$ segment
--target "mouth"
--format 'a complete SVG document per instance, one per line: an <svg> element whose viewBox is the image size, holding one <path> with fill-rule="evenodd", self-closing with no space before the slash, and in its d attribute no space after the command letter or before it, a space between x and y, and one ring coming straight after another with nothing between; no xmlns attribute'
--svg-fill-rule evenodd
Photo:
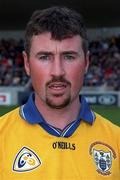
<svg viewBox="0 0 120 180"><path fill-rule="evenodd" d="M66 83L60 82L56 82L52 83L49 83L51 84L47 87L52 88L57 88L66 87L68 85Z"/></svg>
<svg viewBox="0 0 120 180"><path fill-rule="evenodd" d="M67 86L67 84L62 82L53 82L55 83L51 83L48 87L52 89L60 89L68 87Z"/></svg>
<svg viewBox="0 0 120 180"><path fill-rule="evenodd" d="M59 94L57 93L63 94L65 91L68 85L67 83L63 82L52 82L54 83L50 83L48 86L49 90L54 94Z"/></svg>

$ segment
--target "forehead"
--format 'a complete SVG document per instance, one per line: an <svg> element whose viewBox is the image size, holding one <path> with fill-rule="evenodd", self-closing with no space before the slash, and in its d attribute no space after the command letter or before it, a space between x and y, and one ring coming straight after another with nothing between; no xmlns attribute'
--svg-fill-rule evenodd
<svg viewBox="0 0 120 180"><path fill-rule="evenodd" d="M76 35L70 38L66 38L62 40L56 40L52 38L51 39L51 34L49 33L41 33L43 34L36 35L32 37L31 44L31 50L35 52L38 51L47 51L45 50L52 51L61 51L65 50L68 51L66 50L78 51L82 49L82 38L78 35Z"/></svg>

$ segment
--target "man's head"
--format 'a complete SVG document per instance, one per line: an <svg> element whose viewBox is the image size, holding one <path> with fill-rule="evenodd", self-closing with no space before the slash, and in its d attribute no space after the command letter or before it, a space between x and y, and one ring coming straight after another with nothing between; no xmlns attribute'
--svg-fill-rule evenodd
<svg viewBox="0 0 120 180"><path fill-rule="evenodd" d="M84 75L87 70L89 62L89 54L87 50L87 37L85 27L82 20L81 16L74 11L66 8L57 7L53 7L48 9L37 11L32 15L31 19L28 24L26 29L25 46L24 59L25 63L25 67L27 74L31 77L32 83L35 93L35 101L37 105L42 106L43 104L56 109L61 109L73 103L75 107L79 102L79 93L81 88L83 84Z"/></svg>
<svg viewBox="0 0 120 180"><path fill-rule="evenodd" d="M54 6L56 7L47 8L49 9L39 10L35 11L31 17L30 21L28 23L26 28L25 39L25 50L28 55L29 56L31 45L31 40L34 35L38 35L44 33L49 32L51 33L51 37L56 40L62 40L66 38L75 36L76 35L80 35L80 36L82 39L82 45L85 55L88 49L88 42L86 30L83 20L82 16L75 11L67 8L65 7L60 7Z"/></svg>

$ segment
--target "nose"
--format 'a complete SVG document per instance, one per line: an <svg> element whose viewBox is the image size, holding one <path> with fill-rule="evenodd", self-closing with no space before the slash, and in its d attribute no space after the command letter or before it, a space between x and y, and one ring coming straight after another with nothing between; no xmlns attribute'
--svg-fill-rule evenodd
<svg viewBox="0 0 120 180"><path fill-rule="evenodd" d="M57 58L56 60L55 58L52 64L51 73L52 76L64 76L65 75L65 71L64 64L63 64L61 59Z"/></svg>

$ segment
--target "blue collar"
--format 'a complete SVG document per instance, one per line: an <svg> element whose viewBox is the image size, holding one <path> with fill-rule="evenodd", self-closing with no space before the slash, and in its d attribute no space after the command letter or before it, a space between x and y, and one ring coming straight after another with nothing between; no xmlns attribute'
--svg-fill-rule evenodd
<svg viewBox="0 0 120 180"><path fill-rule="evenodd" d="M31 124L39 124L46 130L52 134L57 136L61 136L60 134L64 134L66 137L71 135L76 129L79 126L81 119L92 125L95 119L95 115L93 111L90 108L86 100L83 96L80 96L80 100L81 104L80 112L76 120L72 123L63 129L62 133L60 133L58 129L47 124L40 112L38 110L34 102L34 92L29 98L27 102L22 106L21 106L20 110L20 114L22 117L24 119ZM69 132L68 130L69 128ZM72 132L71 130L72 128ZM56 133L57 131L57 135Z"/></svg>

